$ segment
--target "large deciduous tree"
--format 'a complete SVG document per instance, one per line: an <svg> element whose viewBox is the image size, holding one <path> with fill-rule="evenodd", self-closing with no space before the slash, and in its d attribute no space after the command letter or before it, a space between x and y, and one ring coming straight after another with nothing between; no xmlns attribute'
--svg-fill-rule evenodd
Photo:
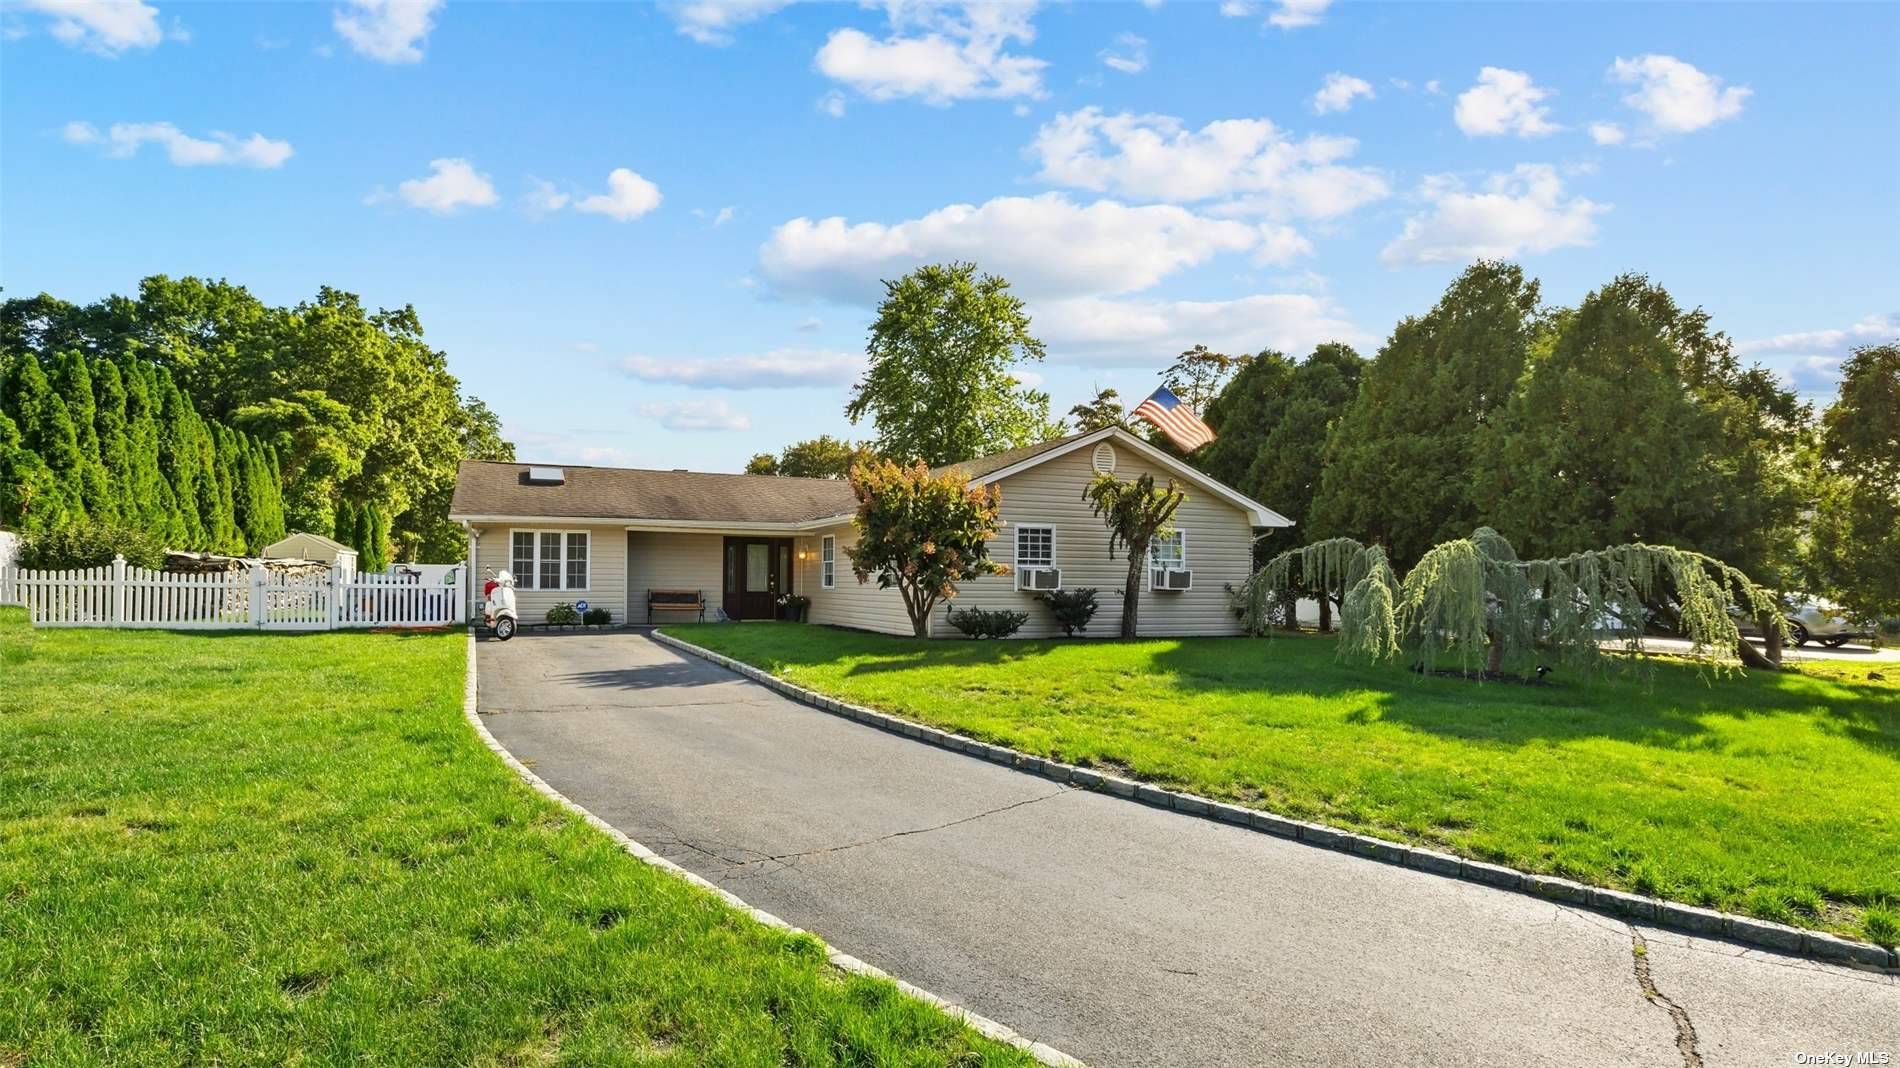
<svg viewBox="0 0 1900 1068"><path fill-rule="evenodd" d="M1858 348L1844 364L1839 397L1822 417L1821 455L1826 466L1824 489L1816 509L1809 565L1824 589L1856 615L1869 619L1900 615L1900 342Z"/></svg>
<svg viewBox="0 0 1900 1068"><path fill-rule="evenodd" d="M1150 546L1155 538L1172 532L1172 517L1187 497L1172 478L1163 486L1158 486L1153 475L1145 473L1134 479L1123 480L1105 472L1093 478L1082 494L1096 516L1102 519L1109 532L1109 555L1111 560L1118 548L1126 550L1128 567L1123 599L1120 634L1124 639L1138 637L1138 611L1144 570L1147 566Z"/></svg>
<svg viewBox="0 0 1900 1068"><path fill-rule="evenodd" d="M971 262L924 266L897 280L885 283L887 292L871 329L868 369L855 387L845 412L853 423L870 416L876 429L875 447L880 455L939 466L1046 440L1061 433L1061 424L1050 419L1048 394L1023 386L1011 373L1020 364L1042 360L1045 346L1030 333L1030 320L1004 278L980 273Z"/></svg>
<svg viewBox="0 0 1900 1068"><path fill-rule="evenodd" d="M928 637L930 616L938 602L956 596L956 583L1007 571L988 556L988 541L997 534L1000 493L995 487L969 488L965 478L954 471L936 475L921 463L904 466L880 458L855 465L849 479L859 504L854 521L859 534L857 543L845 549L860 584L875 580L880 588L897 588L917 637Z"/></svg>
<svg viewBox="0 0 1900 1068"><path fill-rule="evenodd" d="M1117 389L1099 389L1091 400L1073 405L1068 414L1075 422L1077 431L1086 433L1114 427L1132 431L1132 426Z"/></svg>
<svg viewBox="0 0 1900 1068"><path fill-rule="evenodd" d="M777 455L766 453L755 454L746 464L745 473L807 478L846 479L853 465L873 457L869 447L824 434L816 438L799 441L787 446Z"/></svg>
<svg viewBox="0 0 1900 1068"><path fill-rule="evenodd" d="M1485 522L1474 494L1475 462L1484 430L1508 402L1524 369L1530 345L1541 329L1538 284L1515 265L1489 261L1473 264L1454 281L1430 312L1400 322L1364 374L1357 395L1328 433L1323 472L1311 519L1311 534L1344 534L1385 545L1394 561L1409 565L1437 543L1457 537Z"/></svg>

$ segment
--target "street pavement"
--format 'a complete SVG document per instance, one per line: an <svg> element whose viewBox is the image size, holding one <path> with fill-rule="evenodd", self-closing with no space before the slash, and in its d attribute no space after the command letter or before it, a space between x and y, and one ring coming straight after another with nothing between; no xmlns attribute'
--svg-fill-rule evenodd
<svg viewBox="0 0 1900 1068"><path fill-rule="evenodd" d="M491 733L556 789L659 853L855 956L1098 1067L1117 1065L1793 1065L1801 1054L1888 1052L1900 1063L1900 979L1641 926L1498 889L1410 870L1084 791L895 736L798 704L730 672L625 631L481 642L478 706Z"/></svg>

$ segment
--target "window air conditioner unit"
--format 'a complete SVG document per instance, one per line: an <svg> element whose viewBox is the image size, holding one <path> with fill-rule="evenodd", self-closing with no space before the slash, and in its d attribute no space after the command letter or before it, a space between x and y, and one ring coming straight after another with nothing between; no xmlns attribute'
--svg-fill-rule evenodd
<svg viewBox="0 0 1900 1068"><path fill-rule="evenodd" d="M1192 571L1184 569L1153 569L1151 573L1151 589L1158 591L1169 591L1174 592L1187 591L1192 588Z"/></svg>
<svg viewBox="0 0 1900 1068"><path fill-rule="evenodd" d="M1018 588L1022 590L1037 591L1051 591L1061 589L1061 573L1059 569L1050 567L1018 569Z"/></svg>

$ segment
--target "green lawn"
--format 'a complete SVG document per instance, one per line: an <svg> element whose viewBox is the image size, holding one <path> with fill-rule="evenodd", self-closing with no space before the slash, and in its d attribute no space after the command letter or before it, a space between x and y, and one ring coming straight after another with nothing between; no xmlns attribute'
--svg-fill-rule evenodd
<svg viewBox="0 0 1900 1068"><path fill-rule="evenodd" d="M1327 637L1098 641L929 642L809 626L668 625L670 632L820 691L988 741L1221 799L1524 868L1893 943L1900 911L1900 682L1871 680L1868 667L1806 664L1800 673L1713 677L1683 663L1626 664L1597 679L1568 678L1546 687L1422 677L1400 669L1340 663Z"/></svg>
<svg viewBox="0 0 1900 1068"><path fill-rule="evenodd" d="M131 631L27 630L19 610L0 609L0 1064L649 1065L1014 1065L1028 1062L882 983L841 975L825 963L821 943L768 930L684 882L647 866L529 790L480 744L463 719L464 635L192 635Z"/></svg>

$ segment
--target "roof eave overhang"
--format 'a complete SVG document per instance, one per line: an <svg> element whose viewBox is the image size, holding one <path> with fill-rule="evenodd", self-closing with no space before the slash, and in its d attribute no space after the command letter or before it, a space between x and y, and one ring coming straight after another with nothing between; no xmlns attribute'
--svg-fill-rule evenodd
<svg viewBox="0 0 1900 1068"><path fill-rule="evenodd" d="M452 512L449 518L454 521L475 524L592 526L618 526L630 530L729 532L744 533L798 533L830 521L767 522L712 520L678 520L658 518L601 516L566 516L458 513Z"/></svg>

